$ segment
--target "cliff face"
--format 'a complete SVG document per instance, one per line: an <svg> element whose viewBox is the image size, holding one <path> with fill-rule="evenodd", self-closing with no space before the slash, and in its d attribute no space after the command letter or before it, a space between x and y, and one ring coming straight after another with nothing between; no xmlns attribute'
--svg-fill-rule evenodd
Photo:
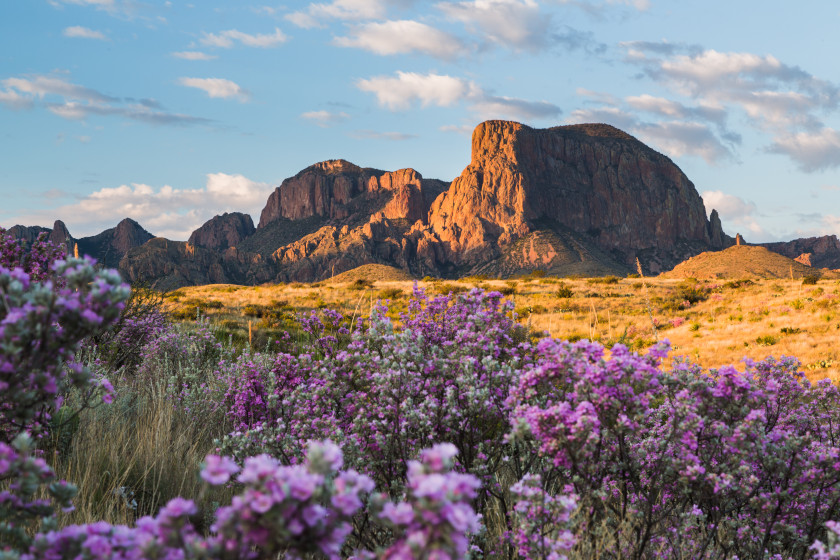
<svg viewBox="0 0 840 560"><path fill-rule="evenodd" d="M816 268L840 269L840 241L834 234L820 237L802 238L786 242L764 243L760 245L772 251L796 260L801 263Z"/></svg>
<svg viewBox="0 0 840 560"><path fill-rule="evenodd" d="M231 247L236 247L245 239L256 232L251 215L235 212L216 216L192 233L188 241L190 245L223 251Z"/></svg>
<svg viewBox="0 0 840 560"><path fill-rule="evenodd" d="M472 162L432 208L429 220L433 235L443 244L446 257L458 266L476 266L490 254L498 255L503 247L547 225L551 229L557 226L584 236L629 267L638 255L646 267L654 272L671 267L702 248L722 248L725 242L710 223L707 219L703 202L693 185L673 162L625 133L608 125L577 125L538 130L516 123L501 121L489 121L479 125L472 135Z"/></svg>
<svg viewBox="0 0 840 560"><path fill-rule="evenodd" d="M425 220L431 202L441 189L436 182L424 182L420 174L411 168L390 172L359 167L344 160L331 160L318 163L305 169L293 177L285 180L270 196L260 218L259 229L281 218L296 220L317 217L330 221L359 220L357 212L365 210L381 210L384 216L391 219ZM385 208L376 203L387 199Z"/></svg>

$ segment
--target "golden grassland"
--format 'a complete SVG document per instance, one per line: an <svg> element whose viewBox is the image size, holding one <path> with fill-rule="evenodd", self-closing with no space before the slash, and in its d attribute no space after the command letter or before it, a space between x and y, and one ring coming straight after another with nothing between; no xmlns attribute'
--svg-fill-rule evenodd
<svg viewBox="0 0 840 560"><path fill-rule="evenodd" d="M840 281L826 278L811 286L801 280L749 278L737 281L658 278L588 278L564 279L535 276L509 280L470 278L452 281L426 279L416 283L430 294L466 291L474 287L502 291L514 304L519 321L529 326L533 332L571 340L588 339L610 346L619 341L635 349L644 349L658 339L671 341L674 356L685 356L705 367L738 366L743 358L762 359L769 355L799 357L809 378L840 380L840 361L836 341L840 333ZM197 311L241 341L263 344L294 324L295 315L329 307L351 317L365 316L378 299L390 299L391 317L398 318L414 288L411 280L370 280L356 278L352 281L335 280L312 284L296 283L252 287L217 285L183 288L167 294L167 309L183 321L196 317Z"/></svg>

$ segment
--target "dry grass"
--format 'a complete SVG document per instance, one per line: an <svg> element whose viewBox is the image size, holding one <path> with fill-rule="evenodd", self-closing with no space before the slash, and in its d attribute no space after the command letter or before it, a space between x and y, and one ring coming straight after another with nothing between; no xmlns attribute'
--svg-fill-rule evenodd
<svg viewBox="0 0 840 560"><path fill-rule="evenodd" d="M739 363L743 358L762 359L768 356L792 355L800 358L810 378L840 380L840 355L835 345L840 331L840 282L822 279L816 286L803 285L801 279L753 279L751 284L725 283L721 281L698 282L698 290L708 292L708 299L681 308L677 299L683 280L668 278L647 278L647 285L658 338L671 340L674 355L684 355L708 368ZM598 340L607 345L622 342L636 349L644 348L655 342L640 279L622 279L616 283L587 279L537 278L513 280L469 278L454 282L419 281L419 285L432 293L440 293L456 287L476 287L508 293L523 323L558 338ZM245 330L250 319L255 331L266 327L243 313L247 305L268 306L282 302L289 314L327 307L339 310L348 316L366 315L372 303L379 297L396 293L411 294L411 281L375 281L363 286L353 282L333 282L252 287L204 286L178 290L179 297L169 299L169 308L176 311L202 301L216 301L220 308L205 310L211 321L240 325ZM405 307L405 298L392 298L392 316ZM571 289L572 297L558 297L562 287Z"/></svg>
<svg viewBox="0 0 840 560"><path fill-rule="evenodd" d="M206 455L213 451L213 440L226 432L222 423L198 421L167 401L162 383L128 388L124 383L116 386L120 398L110 405L84 410L75 421L66 424L52 435L53 458L50 462L59 478L71 481L78 486L79 494L74 501L77 509L61 518L62 524L87 523L103 520L112 523L132 525L139 517L156 514L162 505L177 496L190 496L208 516L213 509L212 502L225 502L230 499L230 493L223 490L208 491L198 475L200 464Z"/></svg>

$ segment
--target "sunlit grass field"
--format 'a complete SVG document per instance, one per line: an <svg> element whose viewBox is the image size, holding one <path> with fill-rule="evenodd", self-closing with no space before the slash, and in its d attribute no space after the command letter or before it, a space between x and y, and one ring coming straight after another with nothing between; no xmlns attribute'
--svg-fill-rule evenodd
<svg viewBox="0 0 840 560"><path fill-rule="evenodd" d="M746 278L738 281L648 278L552 278L538 274L516 279L465 278L458 281L425 279L416 283L430 294L460 293L475 288L500 291L513 302L520 323L530 326L535 336L594 340L610 346L618 341L640 351L658 340L669 339L673 356L685 356L705 367L736 365L745 357L756 359L785 355L799 357L809 378L840 380L840 359L836 343L840 330L840 280L821 280L811 286L800 280ZM351 281L336 280L310 284L296 283L254 287L215 285L185 288L166 294L166 307L178 321L191 321L201 314L233 341L261 348L294 328L296 315L330 307L349 317L366 316L377 300L389 300L390 314L395 320L404 311L414 286L414 281L358 278Z"/></svg>

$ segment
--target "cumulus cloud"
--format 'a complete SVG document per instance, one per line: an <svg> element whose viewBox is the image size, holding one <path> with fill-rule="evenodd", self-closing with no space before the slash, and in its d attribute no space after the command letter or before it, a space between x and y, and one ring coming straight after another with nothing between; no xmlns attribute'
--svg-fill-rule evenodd
<svg viewBox="0 0 840 560"><path fill-rule="evenodd" d="M310 3L306 9L289 14L284 17L296 26L307 29L319 27L323 27L323 21L333 19L348 21L368 20L385 18L390 7L404 7L411 4L413 0L333 0L332 2L322 3Z"/></svg>
<svg viewBox="0 0 840 560"><path fill-rule="evenodd" d="M82 26L71 26L73 27L68 27L63 30L63 36L70 38L80 38L100 40L108 40L106 36L102 33Z"/></svg>
<svg viewBox="0 0 840 560"><path fill-rule="evenodd" d="M840 87L832 82L818 78L799 67L786 64L772 55L762 55L746 52L725 52L682 45L635 42L621 44L627 49L629 61L641 66L646 74L678 94L695 99L706 113L693 112L682 114L715 122L722 128L726 113L736 110L741 111L756 130L771 137L767 152L787 155L803 171L812 172L834 167L837 155L836 134L823 123L823 116L840 108ZM680 112L677 102L663 103L660 99L659 109L663 111ZM640 98L627 101L638 107L645 103L650 111L654 100ZM729 139L738 137L730 133ZM721 138L727 137L721 130Z"/></svg>
<svg viewBox="0 0 840 560"><path fill-rule="evenodd" d="M820 171L840 167L840 132L830 128L825 128L816 132L804 132L778 137L768 149L772 153L778 153L786 155L794 161L802 171L809 172Z"/></svg>
<svg viewBox="0 0 840 560"><path fill-rule="evenodd" d="M196 78L182 77L177 81L181 85L202 90L211 98L231 99L234 98L242 102L247 101L249 96L247 92L234 82L226 79L216 78Z"/></svg>
<svg viewBox="0 0 840 560"><path fill-rule="evenodd" d="M186 60L197 61L203 61L212 60L217 58L217 56L205 53L198 51L182 51L170 53L175 57Z"/></svg>
<svg viewBox="0 0 840 560"><path fill-rule="evenodd" d="M450 76L431 73L425 74L398 71L396 77L380 76L357 81L357 86L360 90L372 93L376 96L380 105L392 110L405 110L418 100L423 107L431 105L442 106L451 106L468 96L477 86L462 79Z"/></svg>
<svg viewBox="0 0 840 560"><path fill-rule="evenodd" d="M329 127L344 121L350 118L350 115L344 112L332 112L323 110L302 113L300 117L310 121L320 127L325 128Z"/></svg>
<svg viewBox="0 0 840 560"><path fill-rule="evenodd" d="M274 47L286 42L289 38L278 28L275 29L273 34L248 34L235 29L223 31L217 34L205 33L200 40L201 45L222 48L231 48L237 43L248 47L267 48Z"/></svg>
<svg viewBox="0 0 840 560"><path fill-rule="evenodd" d="M550 43L550 16L540 11L538 2L534 0L474 0L470 1L440 3L436 5L449 19L460 22L470 31L478 34L487 41L519 50L535 51L543 48Z"/></svg>
<svg viewBox="0 0 840 560"><path fill-rule="evenodd" d="M409 20L396 20L398 21L373 22L353 27L349 36L336 38L334 42L339 46L360 48L381 55L405 54L415 52L426 54L443 59L453 59L465 48L459 39L454 36L417 21Z"/></svg>
<svg viewBox="0 0 840 560"><path fill-rule="evenodd" d="M60 117L71 120L82 120L90 116L115 116L155 125L181 125L210 124L208 119L182 114L168 112L153 100L144 100L122 99L104 94L96 90L72 83L61 77L37 75L9 78L0 81L0 103L12 109L21 109L41 106Z"/></svg>
<svg viewBox="0 0 840 560"><path fill-rule="evenodd" d="M767 237L766 233L755 217L757 208L755 204L734 195L727 194L719 190L709 190L701 193L707 213L710 214L713 209L717 210L726 231L745 231L762 238Z"/></svg>
<svg viewBox="0 0 840 560"><path fill-rule="evenodd" d="M577 109L571 113L569 123L582 123L593 122L610 124L637 136L643 141L672 157L681 157L687 155L699 157L711 164L735 157L732 151L705 122L686 120L691 112L686 107L679 104L662 103L658 98L642 98L632 98L638 111L640 105L653 112L674 117L680 117L680 120L654 121L641 120L636 113L628 112L617 106L605 106L588 109ZM738 138L729 138L729 144Z"/></svg>
<svg viewBox="0 0 840 560"><path fill-rule="evenodd" d="M269 184L255 181L238 174L212 173L207 175L205 187L190 189L178 189L168 185L158 188L139 183L98 190L75 203L37 211L17 218L21 223L40 224L51 223L57 218L63 219L74 236L92 235L113 226L120 220L126 217L134 219L153 234L175 240L187 240L191 232L215 215L235 209L257 216L274 186Z"/></svg>
<svg viewBox="0 0 840 560"><path fill-rule="evenodd" d="M380 105L394 111L408 109L419 102L422 107L431 106L449 107L461 102L467 102L469 109L482 119L504 119L533 120L553 118L561 113L560 107L546 101L532 101L511 97L491 95L473 82L447 75L413 73L409 72L397 72L396 77L380 76L364 80L358 80L357 88L375 94Z"/></svg>
<svg viewBox="0 0 840 560"><path fill-rule="evenodd" d="M561 112L559 107L547 101L532 101L516 98L481 94L475 99L470 108L483 120L490 119L507 119L528 121L533 120L551 119L559 116Z"/></svg>

